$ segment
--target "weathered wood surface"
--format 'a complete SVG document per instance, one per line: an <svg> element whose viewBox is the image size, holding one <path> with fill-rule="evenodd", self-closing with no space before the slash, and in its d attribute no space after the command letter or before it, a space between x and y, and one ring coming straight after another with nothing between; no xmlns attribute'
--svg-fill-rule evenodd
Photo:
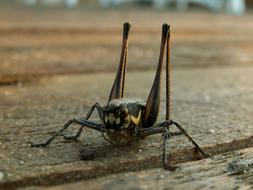
<svg viewBox="0 0 253 190"><path fill-rule="evenodd" d="M51 190L77 189L106 190L121 189L123 190L128 189L151 190L155 189L159 190L168 189L182 190L189 189L215 189L217 190L252 189L253 185L253 148L249 148L238 151L226 153L215 156L211 159L206 159L198 161L193 161L180 164L177 170L173 172L166 171L162 169L153 169L146 171L132 172L128 172L121 174L116 174L91 180L57 186L49 188L39 188L40 190L47 189ZM26 188L27 190L36 188L34 187Z"/></svg>
<svg viewBox="0 0 253 190"><path fill-rule="evenodd" d="M142 189L157 186L157 178L162 178L158 185L163 189L182 189L187 186L197 189L203 187L212 188L210 184L221 189L231 182L230 189L241 183L238 188L250 188L252 176L251 165L247 175L236 177L228 175L220 167L226 168L233 159L239 159L242 151L248 161L252 153L252 148L233 153L229 153L223 158L220 154L216 157L195 162L188 162L199 158L189 142L183 137L174 137L169 143L169 150L172 155L170 162L177 164L182 168L172 173L153 168L160 167L162 139L160 135L153 136L135 144L125 147L110 144L104 140L100 134L87 129L77 142L68 142L59 137L48 149L30 148L26 141L40 142L45 140L64 124L69 119L83 116L94 102L106 103L115 74L114 72L119 56L121 37L121 25L124 20L134 21L130 41L128 72L126 82L126 96L146 99L154 76L154 70L158 57L161 24L166 17L173 26L173 59L174 67L172 85L172 118L180 122L205 151L213 155L253 146L253 130L252 105L253 101L252 54L252 22L250 16L232 17L222 15L192 14L188 15L164 12L155 14L147 10L141 14L135 10L125 12L126 16L117 17L117 11L108 12L86 11L68 12L65 20L60 17L67 11L58 10L55 15L49 18L50 11L37 14L31 11L18 10L13 16L6 10L0 12L0 83L13 84L0 86L0 189L15 189L20 187L34 189L40 186L51 186L74 182L74 184L65 186L57 186L58 189L70 188L81 189L85 186L96 189L122 188L121 182L127 182L126 189L137 188ZM97 153L97 159L90 161L80 161L80 151L87 148L94 149ZM160 120L164 118L165 113L163 96ZM73 127L65 133L72 134L77 128ZM147 16L154 18L151 26ZM199 173L200 177L192 175L192 172ZM139 172L128 173L129 171L146 170ZM227 182L219 185L223 179ZM91 119L98 120L96 116ZM102 183L96 187L97 182ZM96 12L96 17L92 16Z"/></svg>
<svg viewBox="0 0 253 190"><path fill-rule="evenodd" d="M106 175L119 172L152 168L160 166L161 152L161 135L151 137L129 147L113 146L104 140L99 133L88 130L82 136L79 142L67 143L60 138L47 149L30 148L26 142L31 141L38 142L47 138L70 118L82 116L94 102L98 101L102 103L107 101L107 93L115 74L87 74L85 75L55 77L42 80L38 83L30 83L19 86L11 86L1 87L1 134L0 138L2 150L1 155L1 170L4 174L4 178L0 182L1 188L37 185L50 185L57 184ZM253 145L252 110L251 104L253 100L251 88L253 81L251 76L253 68L230 68L208 69L182 70L173 72L173 118L182 123L187 130L198 143L210 154L216 154L251 146ZM127 78L126 93L128 97L146 97L154 72L129 72ZM170 143L169 149L172 154L172 162L176 163L199 158L194 152L190 143L184 137L175 137ZM79 151L88 147L94 149L98 152L98 158L93 161L80 161ZM161 111L161 120L164 115L164 105ZM74 126L70 131L75 132Z"/></svg>
<svg viewBox="0 0 253 190"><path fill-rule="evenodd" d="M177 67L201 67L250 65L252 58L252 32L253 26L250 16L240 17L233 17L225 15L215 15L199 13L184 14L161 12L153 12L149 10L145 12L141 13L137 10L127 11L122 10L125 14L119 16L117 11L106 11L83 9L73 11L59 10L52 15L52 10L41 10L41 12L23 9L13 14L7 9L0 12L0 83L9 83L33 79L47 75L75 73L82 73L102 71L114 71L115 65L118 62L121 44L121 26L124 21L128 21L132 22L133 26L130 37L129 48L129 69L134 70L153 69L158 56L161 26L162 22L167 22L172 25L173 47L173 64ZM151 23L147 17L153 18Z"/></svg>

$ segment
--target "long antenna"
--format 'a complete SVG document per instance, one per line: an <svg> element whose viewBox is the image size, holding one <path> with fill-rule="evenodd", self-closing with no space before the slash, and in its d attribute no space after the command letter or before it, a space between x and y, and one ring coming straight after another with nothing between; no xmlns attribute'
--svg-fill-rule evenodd
<svg viewBox="0 0 253 190"><path fill-rule="evenodd" d="M170 27L169 29L167 38L166 51L166 120L169 120L170 118L170 112L171 102L170 104L171 98L170 100L171 96L171 87L170 78L171 62L171 55L170 48L171 50L170 37Z"/></svg>

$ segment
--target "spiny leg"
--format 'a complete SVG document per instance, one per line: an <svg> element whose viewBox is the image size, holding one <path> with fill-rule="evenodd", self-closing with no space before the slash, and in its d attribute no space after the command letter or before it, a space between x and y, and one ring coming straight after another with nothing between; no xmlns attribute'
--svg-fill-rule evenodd
<svg viewBox="0 0 253 190"><path fill-rule="evenodd" d="M61 135L69 126L73 123L83 126L85 126L91 129L98 130L96 131L101 131L101 125L84 119L74 119L70 120L59 130L51 137L44 143L37 143L39 144L30 143L31 145L31 147L45 147L49 145L56 137Z"/></svg>
<svg viewBox="0 0 253 190"><path fill-rule="evenodd" d="M85 119L88 120L92 114L95 109L96 109L99 115L101 122L103 119L103 110L99 103L98 102L96 103L92 106L87 114L86 113ZM67 136L63 135L64 139L67 140L76 140L81 134L83 130L84 126L81 126L78 130L76 134L72 136Z"/></svg>
<svg viewBox="0 0 253 190"><path fill-rule="evenodd" d="M131 25L127 22L123 24L123 37L121 53L120 60L117 72L116 77L113 84L110 94L108 102L113 99L120 98L122 98L124 94L124 85L125 79L126 61L127 57L128 39L129 33Z"/></svg>
<svg viewBox="0 0 253 190"><path fill-rule="evenodd" d="M164 54L166 41L167 41L168 33L168 32L170 28L167 24L163 24L162 31L161 43L160 52L159 58L158 65L155 77L150 93L148 97L146 106L144 114L144 119L143 126L146 128L153 125L155 122L157 118L159 112L160 100L160 91L161 77L163 61Z"/></svg>

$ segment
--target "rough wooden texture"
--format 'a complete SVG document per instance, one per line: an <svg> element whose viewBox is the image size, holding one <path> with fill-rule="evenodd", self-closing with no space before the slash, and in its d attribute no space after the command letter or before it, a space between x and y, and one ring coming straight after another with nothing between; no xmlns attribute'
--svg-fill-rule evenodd
<svg viewBox="0 0 253 190"><path fill-rule="evenodd" d="M111 145L102 138L101 134L88 130L82 136L79 142L67 143L60 138L47 149L30 148L26 142L31 141L36 142L43 141L66 122L70 118L82 116L94 102L98 100L102 103L106 102L108 91L115 74L101 74L93 75L85 75L56 77L41 80L40 83L30 83L19 86L7 86L1 88L1 134L0 138L2 150L1 155L1 170L4 174L4 179L0 181L1 188L37 185L50 185L57 184L106 175L119 172L144 169L160 166L161 154L161 135L150 137L138 143L125 147ZM216 154L227 151L235 150L253 145L252 110L251 104L253 97L251 92L252 80L251 74L253 69L249 67L245 68L198 69L177 71L173 73L173 118L181 123L198 143L210 154ZM146 97L153 77L154 72L131 72L127 74L126 97ZM184 137L175 137L170 143L169 149L172 154L172 162L176 163L199 158L194 152L190 143ZM92 161L80 161L79 151L88 147L94 149L98 152L98 158ZM163 101L160 121L164 116L164 99ZM74 126L70 131L75 132Z"/></svg>
<svg viewBox="0 0 253 190"><path fill-rule="evenodd" d="M96 9L91 9L68 11L60 9L53 14L53 10L40 10L22 9L13 14L8 8L0 12L0 83L10 83L32 79L47 75L75 73L82 73L102 71L114 71L115 65L118 61L120 52L122 23L126 21L132 22L133 27L130 35L129 50L129 69L134 70L153 69L158 56L160 42L160 32L162 22L166 22L172 25L173 47L172 55L173 64L177 67L202 67L250 65L252 58L252 29L253 27L250 16L238 17L233 17L225 15L217 15L194 13L185 14L165 12L153 12L149 9L142 13L137 10L122 10L124 16L119 14L119 11L103 11ZM148 18L152 18L152 25Z"/></svg>
<svg viewBox="0 0 253 190"><path fill-rule="evenodd" d="M183 163L178 165L179 167L175 172L171 172L160 169L153 169L146 171L132 172L128 172L121 174L116 174L91 180L64 185L56 186L49 188L39 188L39 190L47 189L51 190L84 189L99 190L101 189L106 190L121 189L123 190L128 189L149 190L155 189L159 190L168 189L182 190L189 189L214 189L218 190L251 189L253 188L253 148L249 148L238 151L231 152L215 156L211 159L207 159L198 161L194 161ZM26 188L26 190L34 189L35 187Z"/></svg>

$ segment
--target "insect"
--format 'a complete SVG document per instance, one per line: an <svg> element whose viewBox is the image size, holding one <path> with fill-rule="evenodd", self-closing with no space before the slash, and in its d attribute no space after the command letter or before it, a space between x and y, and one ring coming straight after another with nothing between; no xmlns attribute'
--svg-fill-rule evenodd
<svg viewBox="0 0 253 190"><path fill-rule="evenodd" d="M180 132L178 133L174 132L174 135L182 134L188 138L199 152L205 157L208 157L205 153L184 129L176 122L169 118L170 109L170 90L169 86L170 80L170 26L166 24L163 24L159 59L155 77L153 83L150 93L146 101L135 99L125 98L124 93L125 73L128 48L128 37L131 26L127 21L123 26L123 39L120 60L115 79L106 105L102 107L99 103L95 103L90 109L85 118L75 119L70 120L50 138L44 143L37 144L31 143L31 147L46 147L54 140L56 136L62 135L65 130L73 124L81 125L80 127L75 135L71 136L63 136L65 140L74 140L78 138L82 132L83 128L86 127L101 132L104 138L110 142L124 143L126 144L139 139L142 139L148 136L160 133L163 134L164 143L163 146L163 157L162 161L164 169L173 169L173 166L167 164L167 155L166 151L167 147L167 142L170 136L173 135L169 130L171 126L175 126ZM160 89L162 68L165 50L166 50L166 120L160 123L156 123L159 112L160 100ZM97 110L101 122L100 123L88 120L95 109Z"/></svg>

